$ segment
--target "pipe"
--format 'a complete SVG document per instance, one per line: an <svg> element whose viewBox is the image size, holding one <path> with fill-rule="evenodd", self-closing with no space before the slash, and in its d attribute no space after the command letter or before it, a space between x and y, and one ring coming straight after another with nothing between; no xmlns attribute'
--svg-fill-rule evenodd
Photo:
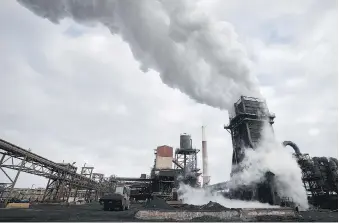
<svg viewBox="0 0 339 223"><path fill-rule="evenodd" d="M297 155L301 155L300 149L299 148L296 144L291 141L284 141L283 144L285 147L288 145L292 147Z"/></svg>

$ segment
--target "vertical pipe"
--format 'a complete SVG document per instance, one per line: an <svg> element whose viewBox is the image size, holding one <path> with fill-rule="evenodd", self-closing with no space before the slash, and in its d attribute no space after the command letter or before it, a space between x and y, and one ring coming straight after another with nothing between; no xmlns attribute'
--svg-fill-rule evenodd
<svg viewBox="0 0 339 223"><path fill-rule="evenodd" d="M203 186L205 186L209 184L208 167L208 161L207 146L207 142L205 138L205 128L206 127L202 126L202 150L203 168Z"/></svg>

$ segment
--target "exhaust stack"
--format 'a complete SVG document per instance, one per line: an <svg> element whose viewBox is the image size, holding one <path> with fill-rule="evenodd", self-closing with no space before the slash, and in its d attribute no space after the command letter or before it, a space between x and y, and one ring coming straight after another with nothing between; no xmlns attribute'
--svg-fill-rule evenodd
<svg viewBox="0 0 339 223"><path fill-rule="evenodd" d="M210 177L208 173L208 161L207 146L207 142L205 138L205 128L206 127L202 126L202 150L203 168L203 187L209 185L210 181Z"/></svg>

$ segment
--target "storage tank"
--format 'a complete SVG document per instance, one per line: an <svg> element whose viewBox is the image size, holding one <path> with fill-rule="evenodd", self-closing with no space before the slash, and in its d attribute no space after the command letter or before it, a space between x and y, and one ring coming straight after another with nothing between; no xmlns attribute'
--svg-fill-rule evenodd
<svg viewBox="0 0 339 223"><path fill-rule="evenodd" d="M183 149L188 149L186 150L192 149L192 143L191 136L185 133L181 135L180 136L180 148Z"/></svg>
<svg viewBox="0 0 339 223"><path fill-rule="evenodd" d="M156 152L156 159L155 168L158 169L172 169L173 152L173 148L169 146L163 145L165 146L161 146L157 147Z"/></svg>

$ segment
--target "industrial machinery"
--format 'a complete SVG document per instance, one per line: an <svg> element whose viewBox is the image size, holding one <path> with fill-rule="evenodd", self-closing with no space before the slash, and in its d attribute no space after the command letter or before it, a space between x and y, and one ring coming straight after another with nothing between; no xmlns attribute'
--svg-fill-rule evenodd
<svg viewBox="0 0 339 223"><path fill-rule="evenodd" d="M325 209L331 209L336 210L338 207L338 171L337 160L336 158L316 157L311 158L308 154L302 154L300 152L295 154L299 165L302 171L302 180L307 193L308 199L311 205Z"/></svg>
<svg viewBox="0 0 339 223"><path fill-rule="evenodd" d="M43 196L42 201L54 201L52 202L68 201L74 190L86 190L86 199L88 200L92 192L93 193L99 194L108 190L108 185L106 184L106 180L102 179L99 181L89 177L93 174L87 175L82 171L80 174L76 172L77 168L73 164L65 163L56 163L30 151L8 142L4 140L0 139L0 168L3 172L10 183L6 183L0 182L0 199L4 201L5 205L12 197L14 188L21 172L24 172L44 177L48 179L48 182ZM10 169L16 171L14 177L7 173L5 169ZM90 171L94 171L92 167Z"/></svg>
<svg viewBox="0 0 339 223"><path fill-rule="evenodd" d="M273 132L273 126L275 115L269 112L265 101L255 98L242 96L234 105L234 111L230 111L230 121L229 125L224 127L231 133L233 147L232 168L231 177L239 171L242 171L240 164L244 157L244 153L246 148L256 149L261 139L261 132L264 125L268 123ZM302 171L302 180L308 195L309 201L312 205L323 208L337 209L338 177L337 158L316 157L310 158L308 154L302 154L299 148L294 142L288 141L284 141L282 146L291 146L294 150L294 154ZM278 205L282 203L293 203L293 201L287 201L277 195L273 182L274 178L274 174L270 172L266 172L265 180L262 183L248 187L243 187L234 189L230 189L227 196L234 198L246 200L256 200L267 203ZM228 187L227 182L210 185L209 189L220 191Z"/></svg>
<svg viewBox="0 0 339 223"><path fill-rule="evenodd" d="M185 133L181 135L180 136L180 148L177 148L175 152L175 161L176 167L175 167L178 171L179 174L177 180L193 187L197 187L200 186L200 182L198 181L198 177L201 175L200 170L197 166L197 155L200 150L196 149L192 147L192 141L191 136Z"/></svg>
<svg viewBox="0 0 339 223"><path fill-rule="evenodd" d="M166 200L176 200L178 196L177 191L180 182L187 184L194 187L201 186L197 179L200 175L199 170L197 167L197 154L199 150L193 148L191 136L187 134L181 134L180 137L180 148L175 149L175 154L173 154L173 148L169 146L164 145L158 147L155 151L155 156L154 167L152 168L150 177L152 180L152 196L160 197Z"/></svg>
<svg viewBox="0 0 339 223"><path fill-rule="evenodd" d="M180 148L176 149L174 154L173 147L165 145L159 146L155 149L155 153L154 165L151 171L150 176L146 176L146 174L142 174L140 178L126 178L116 177L111 179L113 184L122 183L129 186L131 190L130 196L132 200L143 200L150 199L153 197L158 197L168 201L171 200L177 200L178 198L177 190L179 186L180 182L195 187L200 186L198 179L200 175L199 170L197 167L197 154L199 150L192 148L192 140L190 135L186 134L182 134L180 137Z"/></svg>
<svg viewBox="0 0 339 223"><path fill-rule="evenodd" d="M234 111L230 111L230 124L224 128L231 133L233 147L232 168L231 176L241 170L241 165L239 165L243 160L245 153L245 148L249 148L256 149L261 139L261 132L265 124L269 123L273 131L272 125L274 122L275 115L270 113L268 109L265 101L257 98L241 96L241 97L234 105ZM231 196L239 199L250 200L258 200L266 203L275 204L279 203L275 191L274 184L272 183L274 176L272 173L268 172L266 175L266 180L260 184L248 187L237 188L230 191Z"/></svg>

